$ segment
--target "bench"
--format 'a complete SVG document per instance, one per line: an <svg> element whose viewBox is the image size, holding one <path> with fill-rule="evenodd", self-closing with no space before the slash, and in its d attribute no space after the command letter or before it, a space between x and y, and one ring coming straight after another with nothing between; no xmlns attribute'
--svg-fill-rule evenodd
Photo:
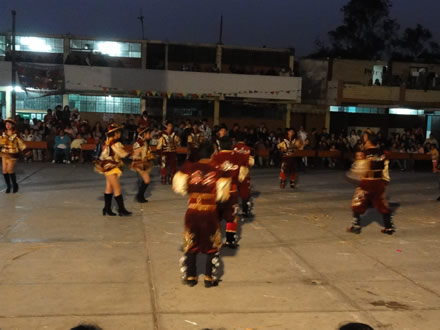
<svg viewBox="0 0 440 330"><path fill-rule="evenodd" d="M46 150L48 149L48 145L46 141L25 141L25 146L26 144L27 149L39 149Z"/></svg>

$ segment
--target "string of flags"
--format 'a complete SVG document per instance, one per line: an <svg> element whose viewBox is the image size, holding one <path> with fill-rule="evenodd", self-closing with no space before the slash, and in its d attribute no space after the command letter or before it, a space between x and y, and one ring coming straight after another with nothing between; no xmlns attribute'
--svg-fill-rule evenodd
<svg viewBox="0 0 440 330"><path fill-rule="evenodd" d="M297 92L301 92L301 90L283 90L267 91L251 90L231 92L196 93L174 92L151 90L144 91L140 90L131 90L127 91L121 90L117 88L103 87L104 94L119 93L123 92L124 94L128 94L133 96L142 97L162 97L182 99L208 99L216 97L230 97L249 96L255 94L277 95L282 94L289 94Z"/></svg>

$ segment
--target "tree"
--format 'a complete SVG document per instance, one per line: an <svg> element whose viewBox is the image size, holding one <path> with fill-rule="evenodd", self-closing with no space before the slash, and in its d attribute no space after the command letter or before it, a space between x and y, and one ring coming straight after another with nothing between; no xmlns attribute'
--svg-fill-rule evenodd
<svg viewBox="0 0 440 330"><path fill-rule="evenodd" d="M402 36L397 40L395 40L394 45L395 48L392 55L393 59L397 60L418 61L440 61L440 45L432 40L433 36L430 30L422 26L421 24L417 24L415 28L406 28Z"/></svg>
<svg viewBox="0 0 440 330"><path fill-rule="evenodd" d="M328 52L327 56L340 57L344 57L360 59L378 59L389 53L395 39L399 26L396 21L390 18L390 11L392 4L392 0L350 0L347 5L343 6L341 10L344 17L343 24L328 33L330 41L330 47L321 46L318 53L323 53Z"/></svg>

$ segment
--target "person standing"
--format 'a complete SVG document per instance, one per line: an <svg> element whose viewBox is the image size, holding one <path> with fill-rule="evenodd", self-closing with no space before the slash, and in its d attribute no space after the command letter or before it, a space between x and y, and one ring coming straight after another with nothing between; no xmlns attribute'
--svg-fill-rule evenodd
<svg viewBox="0 0 440 330"><path fill-rule="evenodd" d="M228 137L224 136L219 140L221 151L213 155L213 163L222 174L222 176L231 179L231 185L230 196L228 200L221 204L220 203L219 210L220 220L224 220L227 222L226 227L226 239L225 246L234 249L238 247L238 239L237 235L238 227L238 203L239 195L238 190L239 182L239 174L243 171L242 167L248 166L248 164L244 164L242 156L236 153L232 149L232 140Z"/></svg>
<svg viewBox="0 0 440 330"><path fill-rule="evenodd" d="M389 163L385 155L381 152L377 144L376 136L370 131L366 131L363 136L364 147L363 151L357 154L357 159L352 167L357 169L360 180L359 185L355 192L352 201L353 220L351 225L347 228L347 232L361 234L361 216L368 209L369 205L373 205L383 216L384 226L381 233L392 235L395 231L392 219L392 215L385 194L386 187L390 180L388 167Z"/></svg>
<svg viewBox="0 0 440 330"><path fill-rule="evenodd" d="M12 193L17 193L19 189L19 186L16 179L15 168L19 156L19 152L25 152L26 146L16 129L16 123L14 119L10 118L5 120L5 130L2 134L0 139L1 151L0 155L2 158L2 170L4 178L7 188L5 193L10 193L12 188Z"/></svg>
<svg viewBox="0 0 440 330"><path fill-rule="evenodd" d="M199 124L195 122L193 125L192 132L188 135L187 140L187 145L188 151L187 160L191 161L192 162L196 162L200 159L198 153L200 145L204 139L203 133L199 130Z"/></svg>
<svg viewBox="0 0 440 330"><path fill-rule="evenodd" d="M240 168L238 190L241 201L242 213L244 217L249 217L251 214L251 206L252 204L250 200L251 196L250 170L250 168L255 164L254 158L251 154L251 148L245 144L244 139L244 134L239 133L236 138L238 142L233 146L233 151L237 154L242 156L243 160L243 164L247 164L247 166L243 166Z"/></svg>
<svg viewBox="0 0 440 330"><path fill-rule="evenodd" d="M185 215L184 228L184 255L181 259L181 271L183 274L183 283L192 287L198 283L196 263L197 254L203 253L207 255L205 267L204 283L206 288L218 286L218 269L220 262L221 234L217 208L217 202L223 202L229 198L229 191L231 180L227 178L222 178L222 173L217 170L210 158L214 151L213 145L207 141L200 145L199 155L201 159L197 162L193 163L187 162L182 168L173 178L173 189L175 193L182 195L189 195L188 209Z"/></svg>
<svg viewBox="0 0 440 330"><path fill-rule="evenodd" d="M299 138L297 138L295 132L293 128L289 128L287 132L287 136L278 144L278 148L282 154L282 161L280 175L280 188L284 189L288 175L290 175L290 187L294 189L296 185L297 167L297 158L295 158L295 151L303 149L303 144Z"/></svg>
<svg viewBox="0 0 440 330"><path fill-rule="evenodd" d="M99 159L94 162L95 166L95 171L106 176L106 186L104 195L105 205L103 211L103 215L115 216L116 214L112 212L111 206L113 194L118 205L118 210L119 216L130 216L132 213L126 210L121 190L120 177L122 173L121 168L123 165L122 159L127 157L129 154L124 148L123 144L119 140L121 136L121 131L123 127L115 124L110 124L107 129L106 134L107 138Z"/></svg>
<svg viewBox="0 0 440 330"><path fill-rule="evenodd" d="M177 149L180 145L180 139L174 131L174 127L172 122L168 121L166 125L166 130L162 132L159 142L157 146L157 150L161 152L161 183L165 185L167 182L168 177L168 183L172 185L172 180L177 168Z"/></svg>
<svg viewBox="0 0 440 330"><path fill-rule="evenodd" d="M151 129L147 127L148 128L138 128L138 136L136 141L133 146L133 153L132 158L131 169L135 171L141 176L142 182L140 183L136 197L136 200L140 203L145 203L149 201L145 199L144 195L151 181L150 177L150 173L153 165L154 156L151 150L150 145L151 133Z"/></svg>

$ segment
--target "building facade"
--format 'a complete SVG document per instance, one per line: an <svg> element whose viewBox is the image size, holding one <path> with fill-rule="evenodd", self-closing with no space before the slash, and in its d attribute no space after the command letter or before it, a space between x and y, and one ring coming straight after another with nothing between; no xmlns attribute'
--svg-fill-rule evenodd
<svg viewBox="0 0 440 330"><path fill-rule="evenodd" d="M156 118L177 120L188 118L195 119L208 118L215 124L222 122L230 123L238 121L249 124L258 124L262 121L267 122L271 128L289 126L293 105L301 103L301 78L292 76L294 61L293 52L289 49L252 48L210 44L188 44L141 40L104 40L68 35L17 35L16 40L16 58L22 74L32 76L26 69L36 67L60 70L64 79L62 91L39 90L19 83L13 87L11 83L11 35L0 33L0 104L3 116L9 116L11 111L11 89L17 90L16 110L22 116L40 117L49 108L54 108L57 104L66 105L79 109L83 117L93 120L130 114L139 114L146 109Z"/></svg>

